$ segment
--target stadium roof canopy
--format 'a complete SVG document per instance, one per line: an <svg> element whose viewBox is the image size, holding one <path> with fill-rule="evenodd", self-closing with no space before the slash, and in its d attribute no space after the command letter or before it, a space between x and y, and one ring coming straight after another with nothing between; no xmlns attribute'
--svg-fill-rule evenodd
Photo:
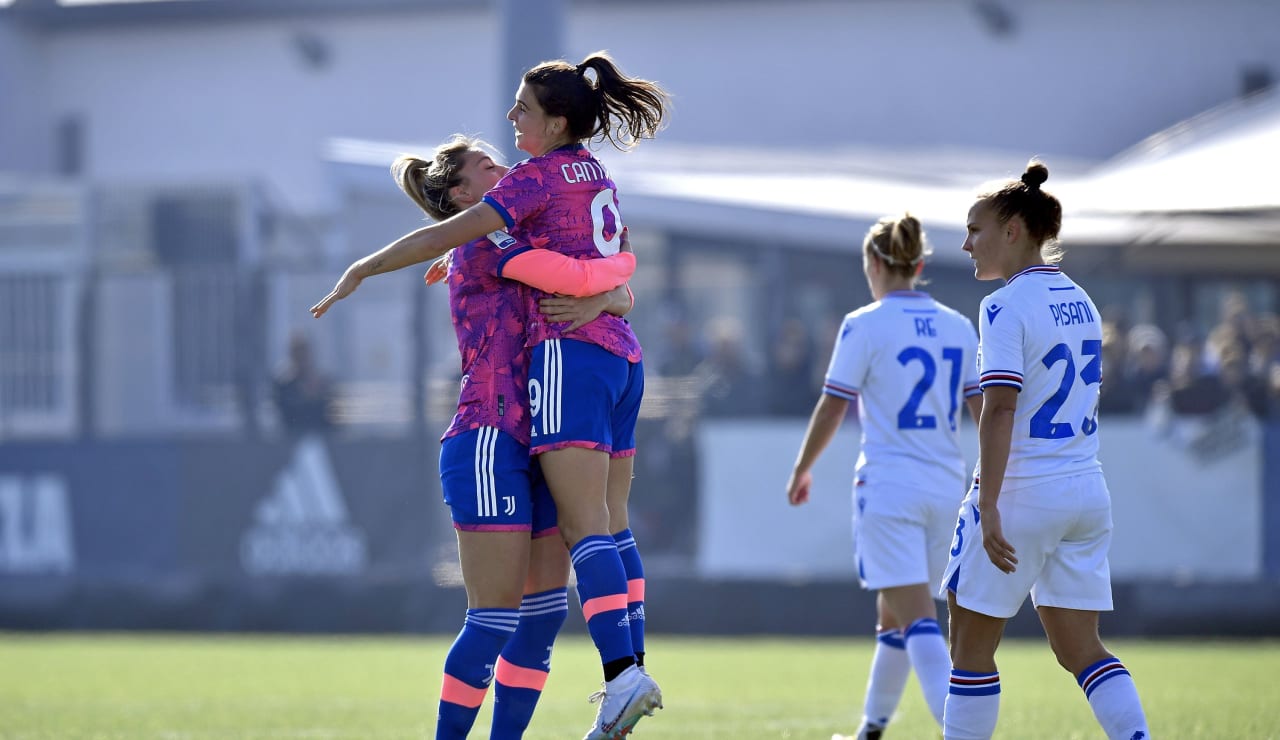
<svg viewBox="0 0 1280 740"><path fill-rule="evenodd" d="M1276 179L1280 172L1280 93L1272 92L1255 95L1209 111L1156 134L1102 166L1081 184L1078 208L1083 211L1110 212L1213 213L1280 212L1280 187Z"/></svg>
<svg viewBox="0 0 1280 740"><path fill-rule="evenodd" d="M1280 268L1280 94L1275 89L1216 108L1151 136L1133 148L1102 164L1052 160L1049 187L1064 203L1063 243L1070 247L1096 248L1095 260L1116 257L1129 264L1176 269L1197 265L1215 269ZM670 223L711 223L713 229L760 234L775 233L780 219L798 235L849 242L851 227L908 209L917 214L931 231L963 233L968 208L982 183L1019 175L1028 155L986 152L839 152L807 157L792 153L736 153L654 148L653 157L643 149L634 154L606 159L616 176L627 180L627 210ZM941 249L938 257L966 258L956 250Z"/></svg>
<svg viewBox="0 0 1280 740"><path fill-rule="evenodd" d="M1126 262L1176 268L1194 266L1209 269L1280 272L1280 131L1280 92L1274 89L1213 109L1156 134L1060 190L1069 218L1080 226L1069 234L1064 226L1064 241L1122 251Z"/></svg>

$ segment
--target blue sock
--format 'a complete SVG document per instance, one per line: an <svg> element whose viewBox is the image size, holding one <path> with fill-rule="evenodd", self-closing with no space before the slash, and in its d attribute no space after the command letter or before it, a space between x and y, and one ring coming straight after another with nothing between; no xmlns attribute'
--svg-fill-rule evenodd
<svg viewBox="0 0 1280 740"><path fill-rule="evenodd" d="M520 613L514 609L468 609L463 627L450 649L445 661L436 730L436 740L458 740L466 738L471 729L493 676L499 655L516 628Z"/></svg>
<svg viewBox="0 0 1280 740"><path fill-rule="evenodd" d="M626 575L613 538L607 535L592 535L582 539L571 549L570 554L577 581L577 589L589 632L604 665L617 665L623 662L634 663L634 654L628 617ZM612 679L614 675L606 675L606 680Z"/></svg>
<svg viewBox="0 0 1280 740"><path fill-rule="evenodd" d="M520 739L528 726L540 697L549 672L553 644L567 616L567 589L560 588L524 596L521 604L519 625L499 657L495 675L493 723L490 736L491 740Z"/></svg>
<svg viewBox="0 0 1280 740"><path fill-rule="evenodd" d="M628 615L633 647L639 664L643 665L645 622L645 580L643 564L633 535L630 529L626 529L613 535L617 546L627 580L628 598Z"/></svg>

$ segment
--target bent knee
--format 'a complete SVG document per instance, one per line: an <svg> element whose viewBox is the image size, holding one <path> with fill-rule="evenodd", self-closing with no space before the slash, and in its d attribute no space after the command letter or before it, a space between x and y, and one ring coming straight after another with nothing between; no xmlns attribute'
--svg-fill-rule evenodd
<svg viewBox="0 0 1280 740"><path fill-rule="evenodd" d="M1073 676L1076 676L1087 667L1111 656L1099 639L1089 644L1079 644L1068 646L1056 645L1050 642L1058 664Z"/></svg>

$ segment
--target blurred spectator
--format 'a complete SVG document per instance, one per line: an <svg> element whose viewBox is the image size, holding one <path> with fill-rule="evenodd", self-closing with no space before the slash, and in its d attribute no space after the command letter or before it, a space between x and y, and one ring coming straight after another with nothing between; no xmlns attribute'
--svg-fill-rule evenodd
<svg viewBox="0 0 1280 740"><path fill-rule="evenodd" d="M1122 413L1133 413L1139 411L1143 404L1131 382L1128 371L1128 343L1123 328L1113 321L1103 319L1102 325L1102 363L1103 377L1099 394L1099 409L1104 414Z"/></svg>
<svg viewBox="0 0 1280 740"><path fill-rule="evenodd" d="M1241 344L1224 349L1220 357L1219 376L1222 384L1228 395L1227 401L1247 410L1256 418L1266 418L1268 411L1267 383L1251 371L1247 354Z"/></svg>
<svg viewBox="0 0 1280 740"><path fill-rule="evenodd" d="M1210 415L1225 405L1229 398L1228 390L1217 375L1209 370L1204 360L1204 341L1191 330L1184 329L1171 353L1169 377L1157 385L1156 397L1168 403L1170 410L1179 415Z"/></svg>
<svg viewBox="0 0 1280 740"><path fill-rule="evenodd" d="M764 410L763 396L760 379L750 366L743 341L741 324L735 319L725 318L714 322L711 328L711 347L708 356L696 369L703 381L703 410L706 415L719 417L759 415Z"/></svg>
<svg viewBox="0 0 1280 740"><path fill-rule="evenodd" d="M1223 295L1220 304L1218 322L1210 332L1206 346L1206 359L1212 367L1216 369L1223 353L1240 348L1248 355L1255 337L1256 331L1256 323L1250 312L1246 296L1240 290L1230 290Z"/></svg>
<svg viewBox="0 0 1280 740"><path fill-rule="evenodd" d="M287 363L275 377L273 383L273 396L283 428L292 436L298 436L310 432L324 432L332 428L332 403L333 399L332 382L316 367L310 342L305 335L298 333L291 336Z"/></svg>
<svg viewBox="0 0 1280 740"><path fill-rule="evenodd" d="M767 412L772 415L785 416L807 416L812 409L814 394L818 391L813 382L813 346L806 324L798 318L788 318L782 323L773 342L767 386Z"/></svg>
<svg viewBox="0 0 1280 740"><path fill-rule="evenodd" d="M1250 360L1251 370L1256 374L1265 378L1280 359L1280 317L1273 313L1269 313L1258 317L1255 323L1256 330L1253 343L1250 349Z"/></svg>
<svg viewBox="0 0 1280 740"><path fill-rule="evenodd" d="M1149 324L1139 324L1130 329L1127 339L1128 350L1125 365L1118 370L1124 377L1127 390L1134 398L1134 411L1140 413L1146 410L1151 401L1155 385L1169 374L1168 341L1164 332L1156 326ZM1110 372L1104 364L1104 387L1106 382L1106 373Z"/></svg>
<svg viewBox="0 0 1280 740"><path fill-rule="evenodd" d="M1249 355L1250 372L1262 381L1266 389L1270 415L1274 417L1280 416L1280 316L1270 313L1257 318L1257 334Z"/></svg>
<svg viewBox="0 0 1280 740"><path fill-rule="evenodd" d="M696 345L693 328L684 315L671 315L665 322L663 351L657 367L658 374L666 377L688 375L694 372L703 359L702 353Z"/></svg>

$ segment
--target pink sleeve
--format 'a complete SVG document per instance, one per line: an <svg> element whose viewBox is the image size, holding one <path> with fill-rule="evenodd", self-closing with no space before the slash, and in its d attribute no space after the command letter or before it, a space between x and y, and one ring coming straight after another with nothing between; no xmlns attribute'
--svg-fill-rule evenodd
<svg viewBox="0 0 1280 740"><path fill-rule="evenodd" d="M509 258L502 267L502 277L509 278L548 292L574 296L590 296L609 291L627 281L635 271L636 263L633 253L621 252L607 258L580 260L546 249L528 249Z"/></svg>

